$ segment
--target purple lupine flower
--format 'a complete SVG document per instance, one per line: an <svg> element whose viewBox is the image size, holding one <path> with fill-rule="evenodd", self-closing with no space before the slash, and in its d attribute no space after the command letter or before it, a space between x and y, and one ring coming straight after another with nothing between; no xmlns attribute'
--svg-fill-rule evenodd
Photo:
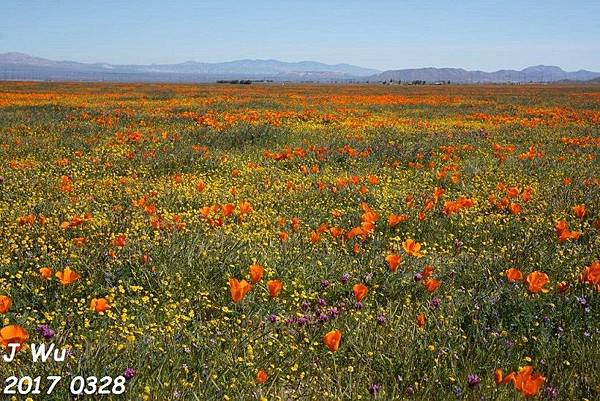
<svg viewBox="0 0 600 401"><path fill-rule="evenodd" d="M378 316L377 319L378 324L383 325L386 323L386 317L382 314Z"/></svg>
<svg viewBox="0 0 600 401"><path fill-rule="evenodd" d="M55 332L47 325L39 325L36 330L40 335L46 339L49 339L55 336Z"/></svg>
<svg viewBox="0 0 600 401"><path fill-rule="evenodd" d="M271 314L269 317L269 319L271 323L275 323L277 320L277 316L275 314Z"/></svg>
<svg viewBox="0 0 600 401"><path fill-rule="evenodd" d="M310 305L307 301L303 301L301 305L301 309L304 311L308 310L310 306Z"/></svg>
<svg viewBox="0 0 600 401"><path fill-rule="evenodd" d="M347 284L347 281L348 283L350 277L348 273L344 273L340 278L341 283L343 284Z"/></svg>
<svg viewBox="0 0 600 401"><path fill-rule="evenodd" d="M441 299L437 297L435 297L431 300L430 304L433 309L438 308L441 303Z"/></svg>
<svg viewBox="0 0 600 401"><path fill-rule="evenodd" d="M414 275L414 281L416 281L417 282L422 280L423 278L423 276L421 272L419 272Z"/></svg>
<svg viewBox="0 0 600 401"><path fill-rule="evenodd" d="M331 317L335 318L336 317L338 316L339 312L337 307L332 307L329 313Z"/></svg>
<svg viewBox="0 0 600 401"><path fill-rule="evenodd" d="M363 306L364 306L362 302L356 302L354 306L355 306L355 309L359 310L363 308Z"/></svg>
<svg viewBox="0 0 600 401"><path fill-rule="evenodd" d="M472 388L473 388L479 384L481 380L476 374L469 374L467 378L467 383L471 389Z"/></svg>
<svg viewBox="0 0 600 401"><path fill-rule="evenodd" d="M123 374L123 375L127 381L133 378L137 373L135 369L131 368L126 368Z"/></svg>
<svg viewBox="0 0 600 401"><path fill-rule="evenodd" d="M325 280L327 279L321 281L321 287L324 289L326 289L330 284L329 280Z"/></svg>
<svg viewBox="0 0 600 401"><path fill-rule="evenodd" d="M318 303L319 306L326 306L327 304L326 300L322 298L319 298L317 303Z"/></svg>
<svg viewBox="0 0 600 401"><path fill-rule="evenodd" d="M368 389L369 393L373 395L377 394L380 390L381 388L380 384L374 383L370 385L369 385Z"/></svg>

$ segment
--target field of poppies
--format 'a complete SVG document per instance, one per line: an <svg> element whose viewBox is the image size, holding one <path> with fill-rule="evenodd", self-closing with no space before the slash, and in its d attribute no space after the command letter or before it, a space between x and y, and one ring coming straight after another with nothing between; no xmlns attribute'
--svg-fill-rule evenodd
<svg viewBox="0 0 600 401"><path fill-rule="evenodd" d="M0 91L0 344L20 344L15 361L1 362L0 389L6 389L8 376L41 378L40 393L1 395L1 399L230 400L515 400L527 398L555 400L600 400L600 86L504 86L294 85L193 85L3 82ZM75 394L69 384L74 376L124 378L124 393L101 396L87 380L91 395ZM41 343L66 350L65 361L32 362L30 348ZM47 376L62 376L62 380L49 395Z"/></svg>

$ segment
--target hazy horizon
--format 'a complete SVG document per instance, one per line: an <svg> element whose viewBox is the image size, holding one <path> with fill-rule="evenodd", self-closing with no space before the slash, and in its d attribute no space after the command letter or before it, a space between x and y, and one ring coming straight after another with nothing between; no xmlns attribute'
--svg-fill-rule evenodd
<svg viewBox="0 0 600 401"><path fill-rule="evenodd" d="M84 3L66 0L57 4L43 1L13 2L4 6L0 21L0 53L19 52L42 58L90 63L129 64L176 64L191 60L210 63L247 59L273 59L287 62L316 61L328 64L349 64L381 70L432 67L444 67L491 72L503 69L521 70L529 66L542 65L558 66L567 71L587 70L600 72L600 24L595 23L594 15L600 15L600 2L579 0L566 5L558 1L540 2L511 0L501 3L466 1L456 4L449 1L421 2L414 1L369 3L354 1L302 1L277 2L266 0L237 4L231 1L208 2L176 1L165 3L154 1L131 1L124 4L116 1L89 1Z"/></svg>

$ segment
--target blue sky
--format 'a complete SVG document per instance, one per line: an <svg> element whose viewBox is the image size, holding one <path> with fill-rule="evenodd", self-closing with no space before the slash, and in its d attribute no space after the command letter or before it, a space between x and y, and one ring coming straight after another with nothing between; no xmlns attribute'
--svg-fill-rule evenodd
<svg viewBox="0 0 600 401"><path fill-rule="evenodd" d="M293 1L259 1L125 0L121 1L77 0L0 0L0 52L17 51L51 59L116 63L174 63L189 60L213 62L247 58L271 58L287 61L313 60L329 63L348 63L380 69L447 66L490 71L502 68L520 68L540 64L557 65L568 70L587 69L600 71L600 0L542 1L517 0L495 1L447 0L431 1Z"/></svg>

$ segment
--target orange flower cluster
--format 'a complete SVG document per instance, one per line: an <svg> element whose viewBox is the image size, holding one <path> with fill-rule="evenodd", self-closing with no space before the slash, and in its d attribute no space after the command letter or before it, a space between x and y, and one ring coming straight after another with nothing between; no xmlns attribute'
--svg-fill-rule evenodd
<svg viewBox="0 0 600 401"><path fill-rule="evenodd" d="M456 201L448 201L444 202L443 210L444 214L449 215L454 214L459 212L463 209L473 207L474 203L473 199L465 198L464 196L460 196Z"/></svg>
<svg viewBox="0 0 600 401"><path fill-rule="evenodd" d="M581 232L577 231L572 231L568 229L568 224L563 220L559 220L555 225L555 231L557 235L559 242L563 243L569 240L577 240L581 236Z"/></svg>
<svg viewBox="0 0 600 401"><path fill-rule="evenodd" d="M244 279L240 281L234 278L229 278L228 283L232 300L236 303L240 301L249 293L253 286ZM278 297L284 286L283 281L271 279L267 281L266 286L271 298L274 298ZM262 280L264 273L264 267L255 263L253 263L249 268L248 273L252 282L256 284Z"/></svg>
<svg viewBox="0 0 600 401"><path fill-rule="evenodd" d="M499 385L511 382L514 384L515 389L526 397L532 397L538 394L542 385L546 379L540 374L533 374L533 366L526 366L520 368L517 373L513 372L510 373L504 377L502 369L497 369L495 373L495 382Z"/></svg>

